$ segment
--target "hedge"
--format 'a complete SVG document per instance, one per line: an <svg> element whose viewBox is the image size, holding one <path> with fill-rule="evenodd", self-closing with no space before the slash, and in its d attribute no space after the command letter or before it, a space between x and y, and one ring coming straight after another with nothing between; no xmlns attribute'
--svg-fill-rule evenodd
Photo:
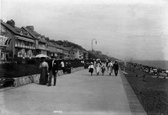
<svg viewBox="0 0 168 115"><path fill-rule="evenodd" d="M36 74L40 73L39 64L40 64L40 60L36 59L31 59L27 60L21 60L13 62L8 63L0 64L0 77L11 78L24 76ZM66 62L70 62L71 63L71 67L73 67L74 68L83 66L83 65L80 60L65 60L65 64ZM59 64L61 61L62 60L59 60ZM59 69L61 69L60 66ZM48 59L47 61L49 61Z"/></svg>

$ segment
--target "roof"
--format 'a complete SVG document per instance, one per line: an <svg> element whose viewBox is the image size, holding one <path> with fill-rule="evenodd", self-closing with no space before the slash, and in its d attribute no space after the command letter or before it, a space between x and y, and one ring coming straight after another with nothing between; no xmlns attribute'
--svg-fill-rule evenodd
<svg viewBox="0 0 168 115"><path fill-rule="evenodd" d="M85 50L81 50L85 53L87 53L89 52Z"/></svg>
<svg viewBox="0 0 168 115"><path fill-rule="evenodd" d="M47 41L43 39L39 38L41 39L38 38L39 42L46 43L47 43Z"/></svg>
<svg viewBox="0 0 168 115"><path fill-rule="evenodd" d="M32 37L27 35L23 35L25 34L23 32L21 35L22 29L18 27L15 27L15 28L10 25L3 22L0 23L8 29L8 30L17 35L25 37L32 39Z"/></svg>
<svg viewBox="0 0 168 115"><path fill-rule="evenodd" d="M82 51L84 50L77 48L73 48L73 50L77 50Z"/></svg>
<svg viewBox="0 0 168 115"><path fill-rule="evenodd" d="M47 42L47 45L55 47L57 47L53 44L55 43L49 42Z"/></svg>
<svg viewBox="0 0 168 115"><path fill-rule="evenodd" d="M69 48L64 47L55 43L51 42L47 42L47 45L55 47L60 49L69 51Z"/></svg>
<svg viewBox="0 0 168 115"><path fill-rule="evenodd" d="M15 34L18 34L13 27L3 22L0 23L9 29L9 30Z"/></svg>
<svg viewBox="0 0 168 115"><path fill-rule="evenodd" d="M25 27L21 27L28 32L33 38L38 39L36 37L31 30L30 30Z"/></svg>
<svg viewBox="0 0 168 115"><path fill-rule="evenodd" d="M55 43L55 46L58 48L63 49L63 46L59 45Z"/></svg>
<svg viewBox="0 0 168 115"><path fill-rule="evenodd" d="M21 27L24 29L28 32L29 32L30 35L37 40L39 40L39 42L46 43L47 43L47 41L43 39L39 38L40 36L41 38L41 35L35 31L33 31L25 27Z"/></svg>
<svg viewBox="0 0 168 115"><path fill-rule="evenodd" d="M72 47L65 47L69 50L72 50L74 48Z"/></svg>
<svg viewBox="0 0 168 115"><path fill-rule="evenodd" d="M64 50L70 51L69 50L69 49L63 46L59 46Z"/></svg>

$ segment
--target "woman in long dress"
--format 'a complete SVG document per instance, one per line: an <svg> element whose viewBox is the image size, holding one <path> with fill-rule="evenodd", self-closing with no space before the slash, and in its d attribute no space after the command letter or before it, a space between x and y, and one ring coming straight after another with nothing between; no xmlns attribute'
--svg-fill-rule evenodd
<svg viewBox="0 0 168 115"><path fill-rule="evenodd" d="M109 73L110 77L113 71L113 62L111 61L108 65Z"/></svg>
<svg viewBox="0 0 168 115"><path fill-rule="evenodd" d="M99 66L101 66L99 62L96 64L96 71L97 75L99 75L101 67Z"/></svg>
<svg viewBox="0 0 168 115"><path fill-rule="evenodd" d="M42 59L42 63L41 61L39 68L41 69L40 75L39 84L44 85L46 85L48 82L48 68L49 68L48 64L45 60L45 58L40 58Z"/></svg>

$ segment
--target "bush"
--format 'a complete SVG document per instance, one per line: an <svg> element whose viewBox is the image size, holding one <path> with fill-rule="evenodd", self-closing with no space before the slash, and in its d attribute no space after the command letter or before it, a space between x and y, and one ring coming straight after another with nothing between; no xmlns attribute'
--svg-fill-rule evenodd
<svg viewBox="0 0 168 115"><path fill-rule="evenodd" d="M0 66L1 70L0 68L0 73L3 73L1 77L10 78L24 76L28 75L37 74L39 73L39 65L38 61L33 60L25 61L27 63L21 63L23 62L21 59L19 63L17 63L17 61L14 62L1 64Z"/></svg>

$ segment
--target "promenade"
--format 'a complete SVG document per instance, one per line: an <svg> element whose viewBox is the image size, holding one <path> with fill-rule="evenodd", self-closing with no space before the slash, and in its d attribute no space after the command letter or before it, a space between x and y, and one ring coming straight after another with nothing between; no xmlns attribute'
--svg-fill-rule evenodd
<svg viewBox="0 0 168 115"><path fill-rule="evenodd" d="M50 86L50 87L37 84L30 84L15 88L8 89L0 92L0 115L75 115L132 115L146 115L143 109L128 83L120 71L117 77L113 74L109 77L107 72L103 77L102 75L96 76L95 74L91 77L87 70L82 70L73 73L60 76L57 79L57 86Z"/></svg>

